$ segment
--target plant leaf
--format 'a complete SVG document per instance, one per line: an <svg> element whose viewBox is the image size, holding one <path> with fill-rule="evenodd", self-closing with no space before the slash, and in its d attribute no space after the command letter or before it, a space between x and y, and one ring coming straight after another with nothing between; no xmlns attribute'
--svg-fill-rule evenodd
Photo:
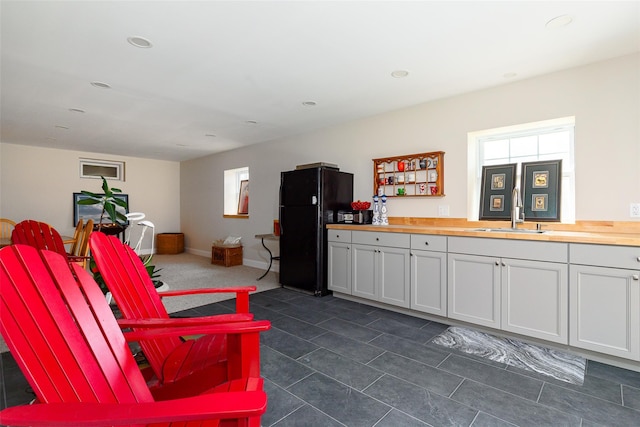
<svg viewBox="0 0 640 427"><path fill-rule="evenodd" d="M102 186L103 191L105 194L109 194L109 189L108 184L106 180L102 175L101 177L103 181Z"/></svg>
<svg viewBox="0 0 640 427"><path fill-rule="evenodd" d="M107 213L112 222L115 223L117 222L117 216L116 207L112 204L104 204L104 209Z"/></svg>
<svg viewBox="0 0 640 427"><path fill-rule="evenodd" d="M126 208L127 206L127 204L125 200L115 197L113 197L111 201L117 205L121 207Z"/></svg>

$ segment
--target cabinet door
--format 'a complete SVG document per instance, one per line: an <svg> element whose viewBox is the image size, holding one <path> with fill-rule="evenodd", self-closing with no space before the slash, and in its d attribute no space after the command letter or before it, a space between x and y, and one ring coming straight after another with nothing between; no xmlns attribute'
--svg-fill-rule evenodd
<svg viewBox="0 0 640 427"><path fill-rule="evenodd" d="M410 259L411 267L411 272L410 276L411 284L411 308L419 311L447 317L447 308L446 253L417 250L412 250Z"/></svg>
<svg viewBox="0 0 640 427"><path fill-rule="evenodd" d="M568 268L566 264L509 259L503 259L501 263L502 286L501 290L502 300L502 329L521 334L563 344L568 344Z"/></svg>
<svg viewBox="0 0 640 427"><path fill-rule="evenodd" d="M451 318L500 329L500 260L496 258L452 253L448 254L448 313Z"/></svg>
<svg viewBox="0 0 640 427"><path fill-rule="evenodd" d="M377 277L379 288L380 301L386 303L407 308L410 306L410 301L409 256L410 252L408 249L385 247L378 247L377 260L378 266L377 271Z"/></svg>
<svg viewBox="0 0 640 427"><path fill-rule="evenodd" d="M349 294L351 294L351 243L328 242L328 275L328 289L334 291Z"/></svg>
<svg viewBox="0 0 640 427"><path fill-rule="evenodd" d="M640 284L638 271L611 268L575 265L570 266L570 345L629 359L640 360Z"/></svg>
<svg viewBox="0 0 640 427"><path fill-rule="evenodd" d="M352 244L352 295L375 300L378 300L379 294L375 281L375 260L377 253L377 249L375 246Z"/></svg>

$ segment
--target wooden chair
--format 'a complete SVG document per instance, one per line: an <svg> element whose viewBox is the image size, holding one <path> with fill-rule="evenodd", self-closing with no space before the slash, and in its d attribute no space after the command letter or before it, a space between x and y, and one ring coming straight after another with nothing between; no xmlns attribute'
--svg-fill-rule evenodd
<svg viewBox="0 0 640 427"><path fill-rule="evenodd" d="M76 227L76 231L74 243L69 254L71 261L78 263L84 268L86 269L89 259L89 238L93 231L94 220L89 219L86 224L80 229L79 234ZM79 220L79 224L83 221L82 220Z"/></svg>
<svg viewBox="0 0 640 427"><path fill-rule="evenodd" d="M67 253L61 236L58 231L46 223L32 220L24 220L15 225L11 237L14 244L25 244L43 250L49 250L63 255L69 263L75 262L79 263L83 263L88 260L88 256L78 256Z"/></svg>
<svg viewBox="0 0 640 427"><path fill-rule="evenodd" d="M84 219L80 218L77 223L74 233L73 238L73 242L71 247L68 253L73 254L77 251L79 247L83 229L84 223Z"/></svg>
<svg viewBox="0 0 640 427"><path fill-rule="evenodd" d="M199 426L222 426L259 427L261 414L267 409L262 378L239 378L212 389L201 395L187 392L185 398L173 398L162 401L154 399L129 349L127 341L197 333L228 333L246 328L254 333L256 329L266 330L269 326L265 320L258 329L255 322L236 323L232 329L227 325L214 325L191 327L177 327L169 326L148 331L122 333L102 293L87 271L74 264L70 270L62 255L22 245L13 245L0 250L0 331L16 361L36 395L34 404L11 407L0 411L1 425L24 426L104 426L108 425Z"/></svg>
<svg viewBox="0 0 640 427"><path fill-rule="evenodd" d="M9 219L4 218L0 218L0 238L5 239L11 238L11 235L12 231L16 224L15 222Z"/></svg>
<svg viewBox="0 0 640 427"><path fill-rule="evenodd" d="M136 330L135 324L128 323L129 320L161 323L170 319L160 297L187 295L202 293L236 293L236 314L218 315L193 318L171 319L171 321L192 325L201 323L246 321L254 318L249 312L249 293L256 290L256 286L213 289L198 289L157 292L140 258L128 245L124 244L114 236L108 236L100 232L94 232L89 239L92 256L124 319L118 320L121 327L132 327ZM194 340L183 340L178 337L165 337L141 342L140 346L155 377L147 376L149 380L157 382L158 387L165 390L172 382L182 383L196 377L195 372L209 379L209 384L213 385L238 376L259 376L259 365L252 356L260 342L249 342L249 337L242 343L231 346L228 337L224 335L210 335ZM182 365L166 364L167 355L174 352L182 352L185 356ZM228 366L231 360L238 357L244 360L235 366ZM192 388L203 387L203 383L193 383ZM242 367L241 372L236 372L238 365Z"/></svg>

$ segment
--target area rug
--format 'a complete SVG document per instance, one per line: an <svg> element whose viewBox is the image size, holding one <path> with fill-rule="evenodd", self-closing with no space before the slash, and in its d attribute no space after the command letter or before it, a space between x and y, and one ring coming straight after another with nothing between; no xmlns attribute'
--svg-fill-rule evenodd
<svg viewBox="0 0 640 427"><path fill-rule="evenodd" d="M512 339L493 336L473 329L458 327L450 327L432 340L432 343L491 360L552 377L572 384L583 385L586 362L584 358L568 353L539 346Z"/></svg>

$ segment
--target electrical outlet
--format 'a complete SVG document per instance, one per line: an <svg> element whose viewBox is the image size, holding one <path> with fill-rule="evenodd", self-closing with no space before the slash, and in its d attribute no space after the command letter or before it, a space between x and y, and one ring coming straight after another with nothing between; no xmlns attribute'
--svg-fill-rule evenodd
<svg viewBox="0 0 640 427"><path fill-rule="evenodd" d="M438 208L438 216L441 217L445 217L449 216L449 205L439 205Z"/></svg>
<svg viewBox="0 0 640 427"><path fill-rule="evenodd" d="M630 206L630 217L635 218L640 218L640 203L631 203Z"/></svg>

